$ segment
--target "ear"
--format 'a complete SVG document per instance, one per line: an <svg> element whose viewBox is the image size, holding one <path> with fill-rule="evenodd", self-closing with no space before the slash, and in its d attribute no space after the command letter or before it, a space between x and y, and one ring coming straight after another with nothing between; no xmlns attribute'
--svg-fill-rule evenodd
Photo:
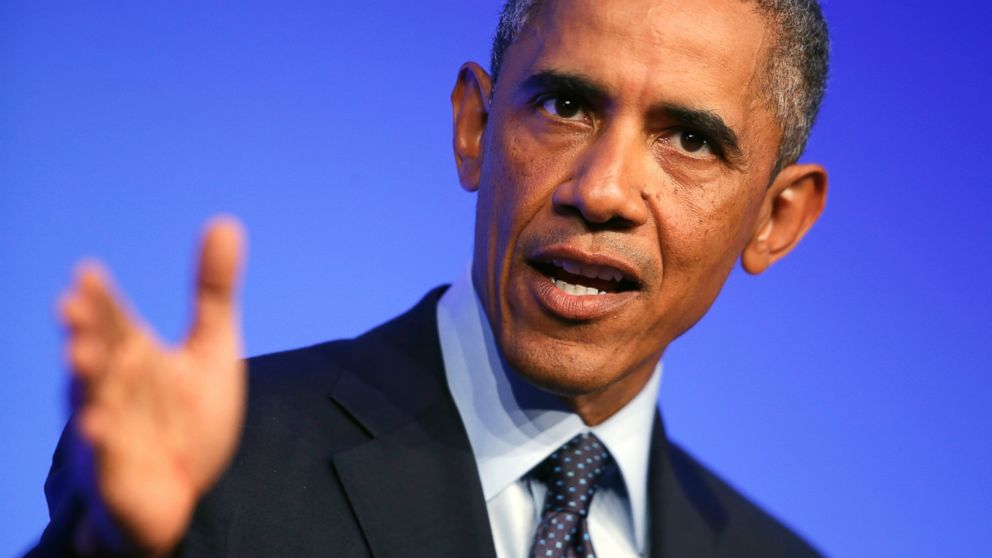
<svg viewBox="0 0 992 558"><path fill-rule="evenodd" d="M453 146L460 183L466 191L473 192L478 189L481 173L483 154L483 138L488 119L492 85L491 79L487 72L474 62L466 62L460 69L451 97L453 116Z"/></svg>
<svg viewBox="0 0 992 558"><path fill-rule="evenodd" d="M754 234L742 252L742 266L748 273L759 274L790 252L819 217L825 205L827 188L827 174L823 166L812 164L793 164L781 170L768 189Z"/></svg>

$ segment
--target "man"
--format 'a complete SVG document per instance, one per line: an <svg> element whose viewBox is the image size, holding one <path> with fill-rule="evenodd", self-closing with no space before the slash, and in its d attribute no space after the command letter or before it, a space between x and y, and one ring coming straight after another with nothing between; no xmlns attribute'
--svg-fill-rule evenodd
<svg viewBox="0 0 992 558"><path fill-rule="evenodd" d="M797 163L819 105L826 71L827 30L814 0L510 0L504 9L494 45L491 75L472 62L462 66L452 95L455 157L461 186L478 194L472 271L449 288L431 292L415 309L359 338L251 359L244 370L233 287L241 259L241 231L230 219L215 222L204 239L193 328L183 347L166 350L122 308L103 271L86 265L61 307L70 335L67 352L78 388L77 412L57 451L47 487L53 518L36 553L274 556L806 556L816 552L667 441L655 408L662 352L708 310L738 257L747 271L758 274L791 250L822 212L827 176L821 166Z"/></svg>

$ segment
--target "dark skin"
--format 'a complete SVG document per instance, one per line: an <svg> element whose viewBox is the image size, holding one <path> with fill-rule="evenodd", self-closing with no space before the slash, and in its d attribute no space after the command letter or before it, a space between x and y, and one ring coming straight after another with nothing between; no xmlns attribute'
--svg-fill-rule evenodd
<svg viewBox="0 0 992 558"><path fill-rule="evenodd" d="M790 251L819 216L825 200L826 174L820 165L794 164L771 176L781 132L759 87L765 53L773 39L763 18L737 0L550 0L507 51L497 86L477 63L463 65L452 95L456 163L463 188L478 192L473 279L504 358L527 381L560 397L591 426L611 416L641 390L668 344L699 320L712 303L738 257L747 271L758 274ZM196 502L228 465L241 429L246 393L236 289L244 252L243 229L229 218L210 224L204 238L190 335L180 346L167 347L127 309L104 271L94 264L84 265L59 306L67 331L67 359L81 392L73 424L90 451L92 499L77 540L125 540L148 555L167 555L184 533Z"/></svg>
<svg viewBox="0 0 992 558"><path fill-rule="evenodd" d="M507 51L495 90L490 76L475 63L464 64L453 93L455 155L463 188L478 192L473 279L506 362L531 384L560 396L589 426L601 423L630 401L644 386L668 344L697 322L710 307L738 257L749 273L760 273L791 250L818 217L825 202L826 172L818 165L793 163L772 177L781 131L759 86L767 49L774 39L765 19L745 3L724 0L599 2L592 0L547 2ZM554 259L625 276L614 286L554 269ZM576 295L546 286L563 277L568 283L603 286L604 295Z"/></svg>

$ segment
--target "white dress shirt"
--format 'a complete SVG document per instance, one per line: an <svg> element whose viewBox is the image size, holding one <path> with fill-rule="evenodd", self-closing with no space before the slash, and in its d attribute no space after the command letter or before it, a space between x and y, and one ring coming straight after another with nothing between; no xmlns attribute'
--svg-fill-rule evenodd
<svg viewBox="0 0 992 558"><path fill-rule="evenodd" d="M527 473L554 451L580 433L591 431L604 443L618 464L619 475L604 480L605 485L593 498L588 517L588 525L594 549L599 556L620 558L646 555L647 505L647 474L651 433L654 422L661 371L660 363L645 386L635 398L606 421L594 427L587 427L578 415L568 410L558 398L532 387L506 368L498 353L491 329L472 284L470 272L466 272L440 299L437 310L439 335L448 384L466 430L478 468L497 553L500 558L524 558L528 556L534 532L539 523L546 488L541 482L529 480Z"/></svg>

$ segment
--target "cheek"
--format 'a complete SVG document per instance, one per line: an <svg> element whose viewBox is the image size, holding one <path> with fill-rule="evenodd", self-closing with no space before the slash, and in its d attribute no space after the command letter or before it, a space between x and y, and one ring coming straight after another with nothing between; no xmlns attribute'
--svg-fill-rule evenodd
<svg viewBox="0 0 992 558"><path fill-rule="evenodd" d="M489 249L506 257L511 255L522 232L529 227L533 227L541 214L550 213L551 195L565 165L560 154L552 153L524 130L507 129L504 133L494 134L485 161L477 219L491 221L487 232L494 241Z"/></svg>
<svg viewBox="0 0 992 558"><path fill-rule="evenodd" d="M663 263L663 294L661 305L682 308L687 322L679 325L682 330L692 325L713 302L749 237L750 215L756 211L749 199L744 196L742 186L724 184L705 186L675 186L658 192L654 197L658 231Z"/></svg>
<svg viewBox="0 0 992 558"><path fill-rule="evenodd" d="M537 205L533 194L537 189L531 185L539 175L536 171L539 167L531 154L533 150L512 134L495 132L487 139L479 190L477 195L475 233L475 250L476 280L490 299L489 309L492 316L502 315L499 291L501 291L509 274L509 266L512 262L517 240L526 224L532 220Z"/></svg>
<svg viewBox="0 0 992 558"><path fill-rule="evenodd" d="M669 177L666 185L655 196L663 250L668 249L666 264L681 267L707 267L707 263L713 264L727 260L733 261L740 253L750 236L750 230L760 207L761 195L755 195L756 188L735 175L729 175L692 183Z"/></svg>

